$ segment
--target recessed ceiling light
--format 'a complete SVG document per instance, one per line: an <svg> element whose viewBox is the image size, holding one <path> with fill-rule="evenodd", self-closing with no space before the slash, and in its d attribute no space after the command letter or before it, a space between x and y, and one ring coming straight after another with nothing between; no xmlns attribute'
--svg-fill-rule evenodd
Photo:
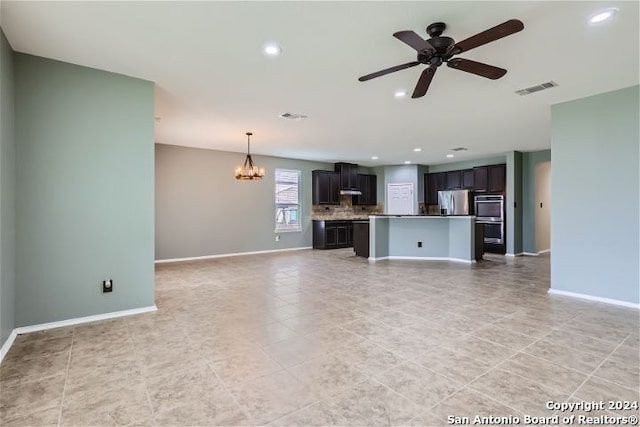
<svg viewBox="0 0 640 427"><path fill-rule="evenodd" d="M454 154L447 154L446 157L449 158L453 158L454 156Z"/></svg>
<svg viewBox="0 0 640 427"><path fill-rule="evenodd" d="M614 8L609 8L598 12L594 14L589 18L589 22L593 24L602 22L607 20L614 16L618 11L618 9Z"/></svg>
<svg viewBox="0 0 640 427"><path fill-rule="evenodd" d="M420 152L423 150L420 148L414 148L413 151L416 152Z"/></svg>
<svg viewBox="0 0 640 427"><path fill-rule="evenodd" d="M276 43L272 42L268 42L270 43L266 43L263 47L263 53L268 56L271 57L276 57L282 54L282 49L280 45Z"/></svg>
<svg viewBox="0 0 640 427"><path fill-rule="evenodd" d="M371 159L374 160L378 160L378 156L372 156Z"/></svg>
<svg viewBox="0 0 640 427"><path fill-rule="evenodd" d="M395 92L394 95L397 98L402 98L406 96L407 94L407 92L405 91L399 90Z"/></svg>
<svg viewBox="0 0 640 427"><path fill-rule="evenodd" d="M405 164L409 164L412 162L408 160L403 163Z"/></svg>

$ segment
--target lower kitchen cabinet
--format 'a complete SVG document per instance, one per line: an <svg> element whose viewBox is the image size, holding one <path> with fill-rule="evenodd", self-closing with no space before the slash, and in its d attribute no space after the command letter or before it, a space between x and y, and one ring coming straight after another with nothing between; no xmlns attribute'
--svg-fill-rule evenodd
<svg viewBox="0 0 640 427"><path fill-rule="evenodd" d="M351 247L353 246L353 220L313 220L313 249L333 249Z"/></svg>
<svg viewBox="0 0 640 427"><path fill-rule="evenodd" d="M362 257L369 258L369 221L354 221L353 226L353 245L355 254Z"/></svg>

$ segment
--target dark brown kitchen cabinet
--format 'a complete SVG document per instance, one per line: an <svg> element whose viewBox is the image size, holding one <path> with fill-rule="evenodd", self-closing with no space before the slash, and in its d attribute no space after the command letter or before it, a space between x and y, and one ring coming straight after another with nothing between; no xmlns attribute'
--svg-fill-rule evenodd
<svg viewBox="0 0 640 427"><path fill-rule="evenodd" d="M446 172L439 172L437 173L430 173L424 175L425 204L432 204L430 205L438 204L438 191L445 190L446 188Z"/></svg>
<svg viewBox="0 0 640 427"><path fill-rule="evenodd" d="M353 245L355 254L362 257L369 258L369 221L354 221L353 226Z"/></svg>
<svg viewBox="0 0 640 427"><path fill-rule="evenodd" d="M313 220L313 248L318 249L331 249L351 247L353 246L353 221L347 220Z"/></svg>
<svg viewBox="0 0 640 427"><path fill-rule="evenodd" d="M314 170L312 173L312 204L317 205L340 205L339 186L340 175L336 172L319 170Z"/></svg>
<svg viewBox="0 0 640 427"><path fill-rule="evenodd" d="M358 172L357 174L358 167L356 164L346 163L334 163L335 172L339 173L340 179L339 190L356 190L358 183L357 178Z"/></svg>
<svg viewBox="0 0 640 427"><path fill-rule="evenodd" d="M446 190L456 190L461 188L462 183L461 170L456 170L454 171L450 171L446 172Z"/></svg>
<svg viewBox="0 0 640 427"><path fill-rule="evenodd" d="M488 188L488 170L487 166L483 166L479 167L473 167L473 180L474 184L473 189L477 192L486 192Z"/></svg>
<svg viewBox="0 0 640 427"><path fill-rule="evenodd" d="M466 169L461 171L462 179L462 189L466 189L473 190L474 188L474 170L472 169Z"/></svg>
<svg viewBox="0 0 640 427"><path fill-rule="evenodd" d="M492 165L488 166L488 192L497 193L501 193L505 191L506 183L506 165L501 164L499 165Z"/></svg>
<svg viewBox="0 0 640 427"><path fill-rule="evenodd" d="M362 194L358 196L353 196L353 205L377 205L377 179L376 175L357 174L357 181L358 183L357 188Z"/></svg>
<svg viewBox="0 0 640 427"><path fill-rule="evenodd" d="M474 180L473 190L477 192L502 193L505 191L506 183L506 164L498 164L496 165L482 166L473 168Z"/></svg>

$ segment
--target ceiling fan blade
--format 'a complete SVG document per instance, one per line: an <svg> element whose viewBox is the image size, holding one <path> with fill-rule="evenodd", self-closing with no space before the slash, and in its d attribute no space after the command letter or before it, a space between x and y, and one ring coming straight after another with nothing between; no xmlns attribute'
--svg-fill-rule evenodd
<svg viewBox="0 0 640 427"><path fill-rule="evenodd" d="M449 53L455 55L494 41L520 31L524 28L524 24L520 21L516 19L512 19L487 30L477 34L457 43L450 48Z"/></svg>
<svg viewBox="0 0 640 427"><path fill-rule="evenodd" d="M437 52L435 49L429 42L425 40L413 31L407 30L394 33L393 36L408 45L414 49L419 52L424 52L433 54Z"/></svg>
<svg viewBox="0 0 640 427"><path fill-rule="evenodd" d="M412 95L412 98L417 98L421 97L425 95L428 89L438 67L432 67L430 66L423 71L420 77Z"/></svg>
<svg viewBox="0 0 640 427"><path fill-rule="evenodd" d="M360 77L358 80L362 82L378 77L397 71L412 67L421 63L419 62L415 61L399 65L382 70Z"/></svg>
<svg viewBox="0 0 640 427"><path fill-rule="evenodd" d="M448 67L449 67L467 72L481 76L494 80L500 78L506 74L507 70L471 60L460 58L453 58L447 62Z"/></svg>

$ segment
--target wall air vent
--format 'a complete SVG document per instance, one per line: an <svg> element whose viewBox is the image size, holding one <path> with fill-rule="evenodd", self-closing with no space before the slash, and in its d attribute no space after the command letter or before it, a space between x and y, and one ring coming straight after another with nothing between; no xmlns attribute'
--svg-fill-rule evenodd
<svg viewBox="0 0 640 427"><path fill-rule="evenodd" d="M287 112L280 115L279 116L279 117L284 119L291 120L300 121L306 119L308 116L300 114Z"/></svg>
<svg viewBox="0 0 640 427"><path fill-rule="evenodd" d="M468 149L464 147L455 147L457 148L452 148L451 151L458 152L463 151L467 151Z"/></svg>
<svg viewBox="0 0 640 427"><path fill-rule="evenodd" d="M522 96L522 95L526 95L548 89L558 86L558 84L553 81L549 81L549 82L542 83L538 85L530 87L515 91L515 93Z"/></svg>

